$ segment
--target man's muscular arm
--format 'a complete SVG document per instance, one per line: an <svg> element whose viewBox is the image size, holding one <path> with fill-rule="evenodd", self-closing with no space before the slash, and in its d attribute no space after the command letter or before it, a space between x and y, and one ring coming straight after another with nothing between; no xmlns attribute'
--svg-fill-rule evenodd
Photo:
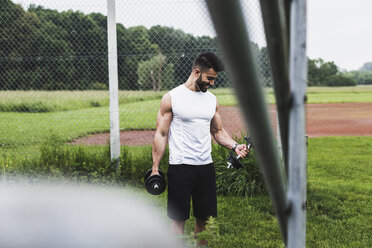
<svg viewBox="0 0 372 248"><path fill-rule="evenodd" d="M157 127L154 139L152 150L152 157L153 161L152 174L159 174L158 169L159 171L159 164L164 154L168 139L168 134L173 115L172 112L171 98L169 93L166 93L161 100L159 112L157 118Z"/></svg>
<svg viewBox="0 0 372 248"><path fill-rule="evenodd" d="M222 124L222 121L219 112L219 106L217 102L216 112L211 122L211 133L216 141L222 146L231 150L236 143L230 136L224 128ZM245 144L240 144L235 148L235 152L242 157L245 157L249 152Z"/></svg>

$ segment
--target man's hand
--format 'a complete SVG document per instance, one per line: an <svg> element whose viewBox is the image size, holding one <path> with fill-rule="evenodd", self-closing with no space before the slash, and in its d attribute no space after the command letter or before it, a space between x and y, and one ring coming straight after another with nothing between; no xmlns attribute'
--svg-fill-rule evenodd
<svg viewBox="0 0 372 248"><path fill-rule="evenodd" d="M235 149L236 154L241 158L245 158L250 152L250 151L251 150L247 149L247 145L245 144L239 144Z"/></svg>
<svg viewBox="0 0 372 248"><path fill-rule="evenodd" d="M154 174L159 175L159 169L157 168L152 167L152 172L150 176L154 175L156 175Z"/></svg>

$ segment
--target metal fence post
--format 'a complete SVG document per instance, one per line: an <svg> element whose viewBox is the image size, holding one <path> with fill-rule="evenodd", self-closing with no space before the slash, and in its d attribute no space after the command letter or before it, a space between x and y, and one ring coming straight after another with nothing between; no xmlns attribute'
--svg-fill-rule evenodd
<svg viewBox="0 0 372 248"><path fill-rule="evenodd" d="M306 123L305 108L307 76L306 37L306 0L293 0L291 3L291 13L290 21L291 25L290 32L290 68L291 102L289 128L289 150L288 193L287 198L290 205L290 210L288 218L288 248L298 248L306 246L306 161L307 157L306 150L306 142L305 129Z"/></svg>
<svg viewBox="0 0 372 248"><path fill-rule="evenodd" d="M120 150L120 137L119 114L119 107L118 88L118 84L117 47L116 23L115 10L115 0L107 0L107 16L108 38L108 51L109 73L109 80L110 102L110 141L111 161L114 162L117 168L119 164Z"/></svg>
<svg viewBox="0 0 372 248"><path fill-rule="evenodd" d="M206 0L207 5L224 55L226 59L237 96L249 130L259 159L260 167L276 213L284 242L286 243L287 232L287 205L285 181L284 175L275 144L265 101L257 73L256 62L254 59L247 29L244 22L239 1L211 0Z"/></svg>
<svg viewBox="0 0 372 248"><path fill-rule="evenodd" d="M288 70L289 65L288 54L288 26L287 26L285 10L283 0L276 0L272 1L266 0L260 0L262 14L270 60L276 104L278 129L278 145L283 145L282 146L282 156L284 161L286 174L288 174L288 140L289 112L287 107L288 105L289 91L290 93ZM280 144L279 140L281 140L281 144Z"/></svg>

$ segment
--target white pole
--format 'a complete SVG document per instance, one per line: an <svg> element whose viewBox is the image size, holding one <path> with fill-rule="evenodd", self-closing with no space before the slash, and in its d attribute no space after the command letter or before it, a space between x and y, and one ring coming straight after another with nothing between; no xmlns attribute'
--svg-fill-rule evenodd
<svg viewBox="0 0 372 248"><path fill-rule="evenodd" d="M290 52L290 64L289 68L291 95L291 102L289 126L289 147L288 180L288 193L287 198L290 208L288 219L287 244L288 248L301 248L306 246L306 162L307 158L306 149L306 135L305 131L306 127L305 102L307 78L306 35L306 0L292 0L291 4Z"/></svg>
<svg viewBox="0 0 372 248"><path fill-rule="evenodd" d="M283 154L282 145L280 129L279 116L278 108L276 108L276 126L277 144L279 157L282 162L283 160ZM285 164L283 163L282 163L283 165Z"/></svg>
<svg viewBox="0 0 372 248"><path fill-rule="evenodd" d="M117 41L116 28L115 5L115 0L107 0L107 16L108 38L108 55L109 77L110 104L110 141L111 161L115 163L118 168L119 163L120 151L120 138L119 115L118 86L118 77L117 54Z"/></svg>

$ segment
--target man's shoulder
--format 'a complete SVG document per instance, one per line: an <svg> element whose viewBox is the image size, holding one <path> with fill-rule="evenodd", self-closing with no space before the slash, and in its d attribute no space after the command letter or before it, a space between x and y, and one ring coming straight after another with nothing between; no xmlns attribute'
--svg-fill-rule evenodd
<svg viewBox="0 0 372 248"><path fill-rule="evenodd" d="M183 89L184 87L184 85L182 84L170 90L169 93L171 93L179 91Z"/></svg>
<svg viewBox="0 0 372 248"><path fill-rule="evenodd" d="M172 109L172 103L171 96L168 91L168 93L164 94L161 100L160 107L162 109L167 112L167 111L171 111Z"/></svg>
<svg viewBox="0 0 372 248"><path fill-rule="evenodd" d="M206 92L208 96L209 97L214 100L216 100L216 97L212 92L208 91Z"/></svg>
<svg viewBox="0 0 372 248"><path fill-rule="evenodd" d="M213 93L208 90L206 93L211 96L214 97L216 97Z"/></svg>
<svg viewBox="0 0 372 248"><path fill-rule="evenodd" d="M185 87L184 88L183 84L180 85L174 88L167 93L172 98L173 96L173 98L177 96L182 95L183 91Z"/></svg>

